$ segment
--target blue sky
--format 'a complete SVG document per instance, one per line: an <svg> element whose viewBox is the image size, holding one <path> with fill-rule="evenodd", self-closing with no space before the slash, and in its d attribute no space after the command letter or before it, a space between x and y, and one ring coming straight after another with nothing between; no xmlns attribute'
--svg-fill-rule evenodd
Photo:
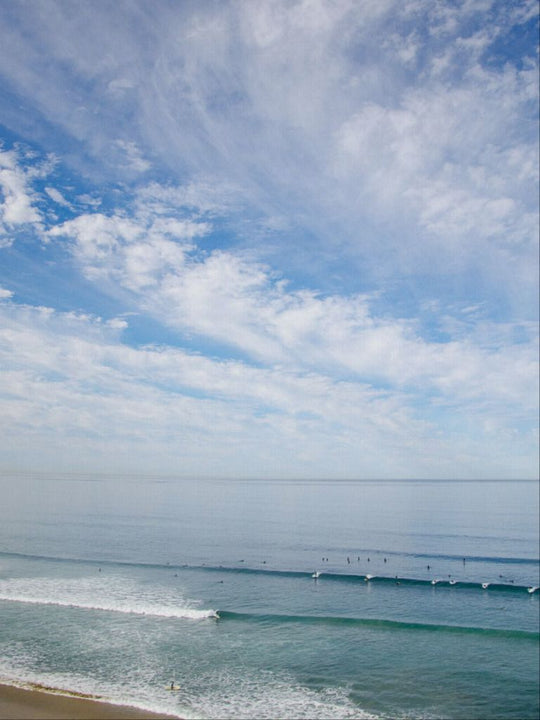
<svg viewBox="0 0 540 720"><path fill-rule="evenodd" d="M536 1L326 0L240 2L52 2L13 2L0 8L0 47L0 468L7 470L150 472L195 476L357 478L530 478L538 476L538 9Z"/></svg>

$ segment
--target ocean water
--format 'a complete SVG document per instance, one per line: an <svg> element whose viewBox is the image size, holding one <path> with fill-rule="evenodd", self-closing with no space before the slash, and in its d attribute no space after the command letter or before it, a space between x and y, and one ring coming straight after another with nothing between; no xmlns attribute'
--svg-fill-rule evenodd
<svg viewBox="0 0 540 720"><path fill-rule="evenodd" d="M191 480L78 476L4 476L0 480L0 682L100 696L110 701L193 718L383 718L537 719L539 712L539 590L539 569L538 484L527 482L327 482Z"/></svg>

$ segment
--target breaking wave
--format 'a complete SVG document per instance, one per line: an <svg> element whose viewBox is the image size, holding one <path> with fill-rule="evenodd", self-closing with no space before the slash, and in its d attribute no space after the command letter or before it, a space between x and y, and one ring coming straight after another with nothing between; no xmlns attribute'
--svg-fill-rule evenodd
<svg viewBox="0 0 540 720"><path fill-rule="evenodd" d="M0 581L0 600L21 603L67 607L96 611L102 611L170 618L198 620L218 617L214 609L202 609L195 606L195 602L187 600L180 595L175 595L166 588L144 588L137 584L118 578L101 582L93 578L64 579L42 578L12 578Z"/></svg>

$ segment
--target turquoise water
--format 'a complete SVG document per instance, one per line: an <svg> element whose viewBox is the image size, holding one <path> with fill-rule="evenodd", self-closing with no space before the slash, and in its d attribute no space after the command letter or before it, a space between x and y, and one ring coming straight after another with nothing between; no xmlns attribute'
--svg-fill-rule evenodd
<svg viewBox="0 0 540 720"><path fill-rule="evenodd" d="M0 681L23 685L42 684L64 691L98 694L109 700L195 718L538 718L539 620L539 586L538 487L536 483L203 481L80 476L4 477L0 480ZM174 680L180 690L166 690Z"/></svg>

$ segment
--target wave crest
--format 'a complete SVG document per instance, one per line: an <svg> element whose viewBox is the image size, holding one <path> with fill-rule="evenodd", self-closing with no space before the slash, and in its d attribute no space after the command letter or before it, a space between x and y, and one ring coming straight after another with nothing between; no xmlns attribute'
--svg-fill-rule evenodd
<svg viewBox="0 0 540 720"><path fill-rule="evenodd" d="M56 580L49 578L14 578L0 581L0 600L29 604L68 607L94 611L101 611L161 617L197 620L219 617L214 609L202 609L194 606L194 602L187 600L181 595L173 596L168 588L147 589L131 582L115 578L109 584L97 581L93 578L65 579Z"/></svg>

